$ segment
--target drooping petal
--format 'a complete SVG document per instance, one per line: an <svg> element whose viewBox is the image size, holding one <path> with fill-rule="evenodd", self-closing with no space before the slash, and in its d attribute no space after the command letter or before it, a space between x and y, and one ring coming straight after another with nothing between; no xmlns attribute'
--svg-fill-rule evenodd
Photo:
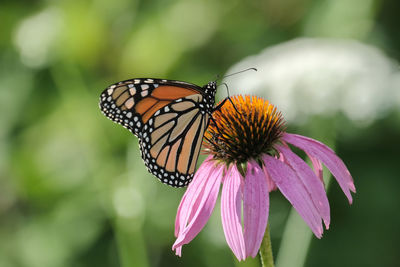
<svg viewBox="0 0 400 267"><path fill-rule="evenodd" d="M222 177L224 166L215 166L213 161L208 161L206 160L196 173L191 184L189 186L183 197L179 207L175 224L175 232L177 239L171 248L176 251L177 256L181 254L181 249L182 245L189 243L202 229L210 217L215 205L217 199Z"/></svg>
<svg viewBox="0 0 400 267"><path fill-rule="evenodd" d="M266 172L276 184L278 188L281 192L289 201L296 210L309 226L314 233L319 238L321 238L323 230L321 218L309 194L300 179L292 169L291 167L279 160L269 155L264 155L263 160L265 164L265 168Z"/></svg>
<svg viewBox="0 0 400 267"><path fill-rule="evenodd" d="M282 140L292 144L297 147L303 150L308 154L318 159L323 162L337 180L340 186L347 197L351 205L352 202L352 197L350 191L355 192L355 188L353 180L350 173L345 165L341 159L330 148L318 141L310 138L299 135L293 134L284 133Z"/></svg>
<svg viewBox="0 0 400 267"><path fill-rule="evenodd" d="M175 222L175 236L177 237L179 233L187 224L195 212L194 206L197 200L199 200L198 195L201 193L202 187L198 185L205 182L205 179L202 177L208 177L211 171L214 166L214 162L210 161L212 157L210 155L201 165L198 170L192 181L189 185L186 191L181 200L180 205L179 205Z"/></svg>
<svg viewBox="0 0 400 267"><path fill-rule="evenodd" d="M321 161L307 153L306 153L309 158L311 161L313 166L314 172L320 180L324 183L323 176L323 169Z"/></svg>
<svg viewBox="0 0 400 267"><path fill-rule="evenodd" d="M269 208L269 192L267 183L264 172L254 160L249 162L246 175L244 182L243 203L244 236L246 251L246 257L250 256L255 257L259 250L264 234L267 225Z"/></svg>
<svg viewBox="0 0 400 267"><path fill-rule="evenodd" d="M275 183L270 177L270 176L265 173L263 168L264 176L264 178L267 182L268 191L271 192L271 191L275 191L277 188L276 184Z"/></svg>
<svg viewBox="0 0 400 267"><path fill-rule="evenodd" d="M240 174L235 165L234 165L229 168L225 177L224 183L222 188L221 199L221 215L223 228L226 240L229 246L239 261L244 260L246 253L243 233L241 221L241 207L242 197L243 183L243 179Z"/></svg>
<svg viewBox="0 0 400 267"><path fill-rule="evenodd" d="M315 206L319 212L325 223L327 229L329 228L330 220L330 209L328 199L323 184L319 178L315 174L308 164L304 162L301 158L291 151L290 148L281 145L275 146L279 152L283 155L284 162L292 168L296 173L302 182L305 188L308 192Z"/></svg>
<svg viewBox="0 0 400 267"><path fill-rule="evenodd" d="M179 246L175 248L175 252L177 256L178 255L180 258L182 254L182 246Z"/></svg>

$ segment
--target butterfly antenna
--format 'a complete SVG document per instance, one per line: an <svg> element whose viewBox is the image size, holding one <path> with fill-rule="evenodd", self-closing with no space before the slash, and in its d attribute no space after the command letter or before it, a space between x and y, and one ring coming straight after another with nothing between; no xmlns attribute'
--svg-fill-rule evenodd
<svg viewBox="0 0 400 267"><path fill-rule="evenodd" d="M252 67L250 68L249 68L236 72L226 75L221 77L222 76L217 75L217 79L214 81L216 82L221 79L232 76L238 74L248 71L253 70L253 71L257 71L257 69Z"/></svg>

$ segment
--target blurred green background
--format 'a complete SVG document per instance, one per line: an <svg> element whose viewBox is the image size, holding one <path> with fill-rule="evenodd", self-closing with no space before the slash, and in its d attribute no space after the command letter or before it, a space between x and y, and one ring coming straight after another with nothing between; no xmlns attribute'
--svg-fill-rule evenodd
<svg viewBox="0 0 400 267"><path fill-rule="evenodd" d="M390 81L384 76L373 88L382 101L375 107L375 95L362 88L350 97L350 105L371 95L372 101L363 101L356 111L362 115L374 107L374 116L355 122L352 110L324 113L317 110L300 122L295 119L288 120L288 129L323 141L331 145L343 159L354 177L357 191L354 197L354 205L350 206L336 183L332 183L328 195L331 205L332 225L320 241L313 236L304 266L399 266L400 212L400 178L398 173L400 144L400 74L397 63L400 58L400 2L395 0L269 0L261 1L217 0L176 0L166 1L96 0L40 1L2 1L0 5L0 261L0 267L125 266L260 266L257 258L239 264L226 244L221 226L218 202L213 215L203 231L190 244L183 247L183 257L179 258L171 251L175 213L184 189L177 190L161 184L146 171L140 157L137 140L128 131L106 119L98 108L98 97L103 89L114 82L135 77L158 77L188 81L201 85L224 73L236 63L269 47L278 47L285 42L301 37L322 38L328 43L343 39L352 40L377 52L388 67ZM278 254L290 206L280 193L271 193L270 223L274 255ZM360 75L348 75L343 86L349 93L356 82L360 83ZM330 70L311 67L316 73L337 78ZM328 65L336 58L334 53L319 60ZM371 68L368 73L376 73L374 60L360 66ZM261 70L267 75L274 72L278 66L272 64L270 68ZM298 107L295 113L299 113L313 102ZM279 77L279 81L290 79L289 73ZM219 90L219 100L226 96L225 90ZM333 79L324 79L323 84L329 86ZM307 65L308 59L306 55L300 62ZM247 79L245 73L235 79ZM244 87L252 87L250 80ZM235 86L227 82L234 92ZM248 88L235 88L243 92Z"/></svg>

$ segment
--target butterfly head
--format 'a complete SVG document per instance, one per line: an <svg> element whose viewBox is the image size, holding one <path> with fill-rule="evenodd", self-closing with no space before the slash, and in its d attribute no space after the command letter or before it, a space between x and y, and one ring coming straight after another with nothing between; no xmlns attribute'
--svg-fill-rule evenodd
<svg viewBox="0 0 400 267"><path fill-rule="evenodd" d="M210 90L212 91L216 91L217 86L217 82L215 81L210 81L205 87L205 88Z"/></svg>
<svg viewBox="0 0 400 267"><path fill-rule="evenodd" d="M217 82L215 81L211 81L208 83L203 87L204 91L205 98L206 102L210 104L212 108L215 102L215 98L217 87Z"/></svg>

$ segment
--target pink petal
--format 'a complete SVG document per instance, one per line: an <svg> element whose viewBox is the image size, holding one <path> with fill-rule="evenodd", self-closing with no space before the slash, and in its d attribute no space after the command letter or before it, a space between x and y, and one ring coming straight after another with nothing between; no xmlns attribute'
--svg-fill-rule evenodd
<svg viewBox="0 0 400 267"><path fill-rule="evenodd" d="M263 160L265 164L265 168L266 172L276 184L279 189L309 226L314 233L319 238L321 238L323 230L320 216L309 194L300 179L292 169L288 165L273 157L268 155L264 155Z"/></svg>
<svg viewBox="0 0 400 267"><path fill-rule="evenodd" d="M181 249L182 245L189 243L202 229L210 217L215 205L217 199L223 171L224 167L222 166L215 166L213 161L206 160L200 167L196 173L192 182L185 193L178 209L175 225L175 234L177 238L171 249L176 250L177 255L181 255Z"/></svg>
<svg viewBox="0 0 400 267"><path fill-rule="evenodd" d="M303 161L303 160L290 150L290 148L280 145L276 146L278 151L282 153L285 163L291 167L296 173L302 182L305 188L308 192L312 200L320 215L323 219L327 228L329 228L330 218L330 209L328 200L323 184L319 178L315 174L309 166L308 164Z"/></svg>
<svg viewBox="0 0 400 267"><path fill-rule="evenodd" d="M182 254L182 246L180 246L175 249L176 255L178 255L180 258Z"/></svg>
<svg viewBox="0 0 400 267"><path fill-rule="evenodd" d="M321 162L321 161L316 158L312 156L307 153L306 153L307 155L310 159L312 163L314 171L318 178L324 183L323 176L323 168Z"/></svg>
<svg viewBox="0 0 400 267"><path fill-rule="evenodd" d="M196 209L193 208L197 200L201 199L196 196L201 193L202 187L198 185L205 182L205 179L202 177L208 176L215 164L211 160L213 156L209 156L201 165L196 173L193 180L189 185L186 191L181 200L180 205L179 205L175 222L175 236L177 237L181 229L183 229L194 214Z"/></svg>
<svg viewBox="0 0 400 267"><path fill-rule="evenodd" d="M269 194L267 182L263 171L255 161L250 161L248 165L246 176L244 182L243 202L244 220L244 238L246 250L246 257L250 256L255 257L259 250L267 225L269 208Z"/></svg>
<svg viewBox="0 0 400 267"><path fill-rule="evenodd" d="M269 192L274 191L278 188L277 187L273 180L271 179L269 175L265 174L264 170L263 168L264 175L264 179L266 179L267 183L267 185Z"/></svg>
<svg viewBox="0 0 400 267"><path fill-rule="evenodd" d="M241 221L241 205L242 199L243 179L240 174L235 165L234 165L229 168L225 178L222 190L221 199L221 211L222 223L225 236L227 242L229 246L239 261L244 260L246 253Z"/></svg>
<svg viewBox="0 0 400 267"><path fill-rule="evenodd" d="M299 135L285 133L282 138L285 141L292 144L297 147L303 150L308 154L318 159L323 162L337 180L340 186L347 197L350 203L352 203L352 198L350 190L355 192L355 188L353 180L350 173L341 159L328 147L320 142L310 138Z"/></svg>

